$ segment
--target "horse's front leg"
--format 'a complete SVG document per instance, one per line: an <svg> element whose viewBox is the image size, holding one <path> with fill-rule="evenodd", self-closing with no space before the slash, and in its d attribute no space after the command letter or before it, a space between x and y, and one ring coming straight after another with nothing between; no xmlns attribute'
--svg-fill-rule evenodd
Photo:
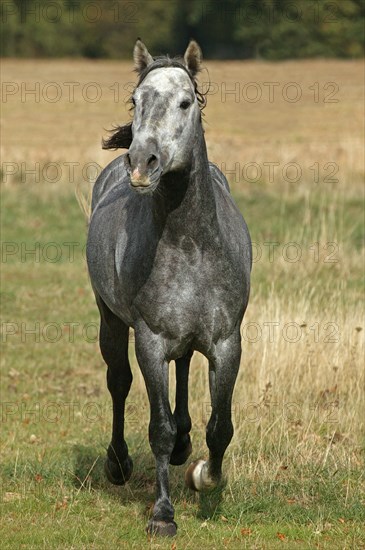
<svg viewBox="0 0 365 550"><path fill-rule="evenodd" d="M238 329L230 338L216 345L213 356L209 364L209 378L212 409L206 432L206 440L209 451L209 461L200 460L190 465L186 473L186 483L192 490L203 491L216 487L220 482L222 475L222 463L225 452L232 438L234 430L231 417L232 395L240 363L241 351L241 339Z"/></svg>
<svg viewBox="0 0 365 550"><path fill-rule="evenodd" d="M176 396L174 416L177 428L177 435L175 445L170 460L170 464L175 465L180 465L185 463L192 451L191 439L189 433L191 429L191 420L188 407L188 383L190 362L193 352L189 351L186 355L176 360Z"/></svg>
<svg viewBox="0 0 365 550"><path fill-rule="evenodd" d="M165 357L163 342L162 338L153 334L143 322L143 327L135 327L136 347L136 356L144 378L149 398L150 406L149 440L156 462L156 498L153 510L153 515L147 527L147 531L152 534L172 536L176 534L177 528L174 518L174 509L170 500L169 485L169 462L175 443L177 430L176 423L171 411L168 395L168 362Z"/></svg>

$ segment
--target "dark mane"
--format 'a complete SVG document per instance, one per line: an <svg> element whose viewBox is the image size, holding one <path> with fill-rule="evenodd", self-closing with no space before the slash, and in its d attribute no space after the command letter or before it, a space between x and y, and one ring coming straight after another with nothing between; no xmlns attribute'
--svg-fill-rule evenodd
<svg viewBox="0 0 365 550"><path fill-rule="evenodd" d="M139 79L135 89L139 87L149 73L156 69L173 67L182 69L189 77L194 87L194 91L201 111L205 108L207 101L206 96L208 91L204 93L199 91L197 81L185 66L180 58L171 58L168 56L160 56L155 58L153 62L145 68L139 76ZM129 148L133 139L131 129L132 121L122 126L117 125L109 131L112 135L108 138L102 141L102 148L116 150L120 148ZM133 111L133 104L130 110ZM131 99L127 100L131 103Z"/></svg>

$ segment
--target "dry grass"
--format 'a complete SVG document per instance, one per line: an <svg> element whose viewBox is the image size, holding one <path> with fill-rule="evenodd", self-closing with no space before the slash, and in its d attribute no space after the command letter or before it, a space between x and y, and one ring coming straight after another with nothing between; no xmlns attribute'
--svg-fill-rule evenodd
<svg viewBox="0 0 365 550"><path fill-rule="evenodd" d="M363 113L364 96L362 87L364 67L362 61L317 61L272 63L242 62L209 62L199 77L204 90L210 80L211 86L206 113L206 136L211 160L232 170L238 161L241 168L248 162L258 162L267 177L268 169L263 166L263 162L279 162L279 173L287 162L298 162L304 172L301 181L313 180L312 164L317 161L321 166L329 162L336 162L340 168L340 179L350 191L363 173L364 159L362 138L364 130ZM2 60L2 77L4 82L10 82L19 87L19 92L9 96L3 106L3 134L6 139L1 148L3 161L34 163L61 162L79 162L82 166L91 161L104 166L111 160L111 153L102 151L100 146L101 138L112 124L129 119L127 100L136 78L130 63L90 61L16 61ZM283 98L294 98L296 93L294 88L284 89L288 83L295 83L302 96L297 102L291 103ZM96 83L101 94L100 101L91 102L97 91L89 83ZM25 95L25 91L35 89L39 86L36 103L34 94ZM247 100L254 97L261 92L261 99L253 103ZM234 185L237 190L244 188L241 177L240 185ZM51 102L58 92L60 100ZM254 83L255 87L244 88L248 83ZM229 94L229 90L236 90L239 95ZM78 169L75 174L80 178L82 174ZM58 91L49 83L56 83ZM318 82L318 92L313 88ZM270 102L270 86L273 96ZM330 170L321 175L329 175Z"/></svg>

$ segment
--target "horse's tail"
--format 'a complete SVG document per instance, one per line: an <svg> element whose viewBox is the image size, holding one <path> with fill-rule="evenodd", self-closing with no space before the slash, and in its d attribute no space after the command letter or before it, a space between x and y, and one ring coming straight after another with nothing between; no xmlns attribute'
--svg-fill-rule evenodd
<svg viewBox="0 0 365 550"><path fill-rule="evenodd" d="M78 182L75 187L75 195L80 208L84 215L88 224L91 216L91 214L92 186L90 185L87 191L81 189L82 182Z"/></svg>

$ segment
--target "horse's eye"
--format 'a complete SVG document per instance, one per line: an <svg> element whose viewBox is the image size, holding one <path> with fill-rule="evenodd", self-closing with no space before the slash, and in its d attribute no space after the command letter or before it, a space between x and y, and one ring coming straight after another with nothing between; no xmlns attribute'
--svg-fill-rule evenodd
<svg viewBox="0 0 365 550"><path fill-rule="evenodd" d="M184 101L180 104L180 108L186 110L191 104L191 102L187 100L185 101Z"/></svg>

